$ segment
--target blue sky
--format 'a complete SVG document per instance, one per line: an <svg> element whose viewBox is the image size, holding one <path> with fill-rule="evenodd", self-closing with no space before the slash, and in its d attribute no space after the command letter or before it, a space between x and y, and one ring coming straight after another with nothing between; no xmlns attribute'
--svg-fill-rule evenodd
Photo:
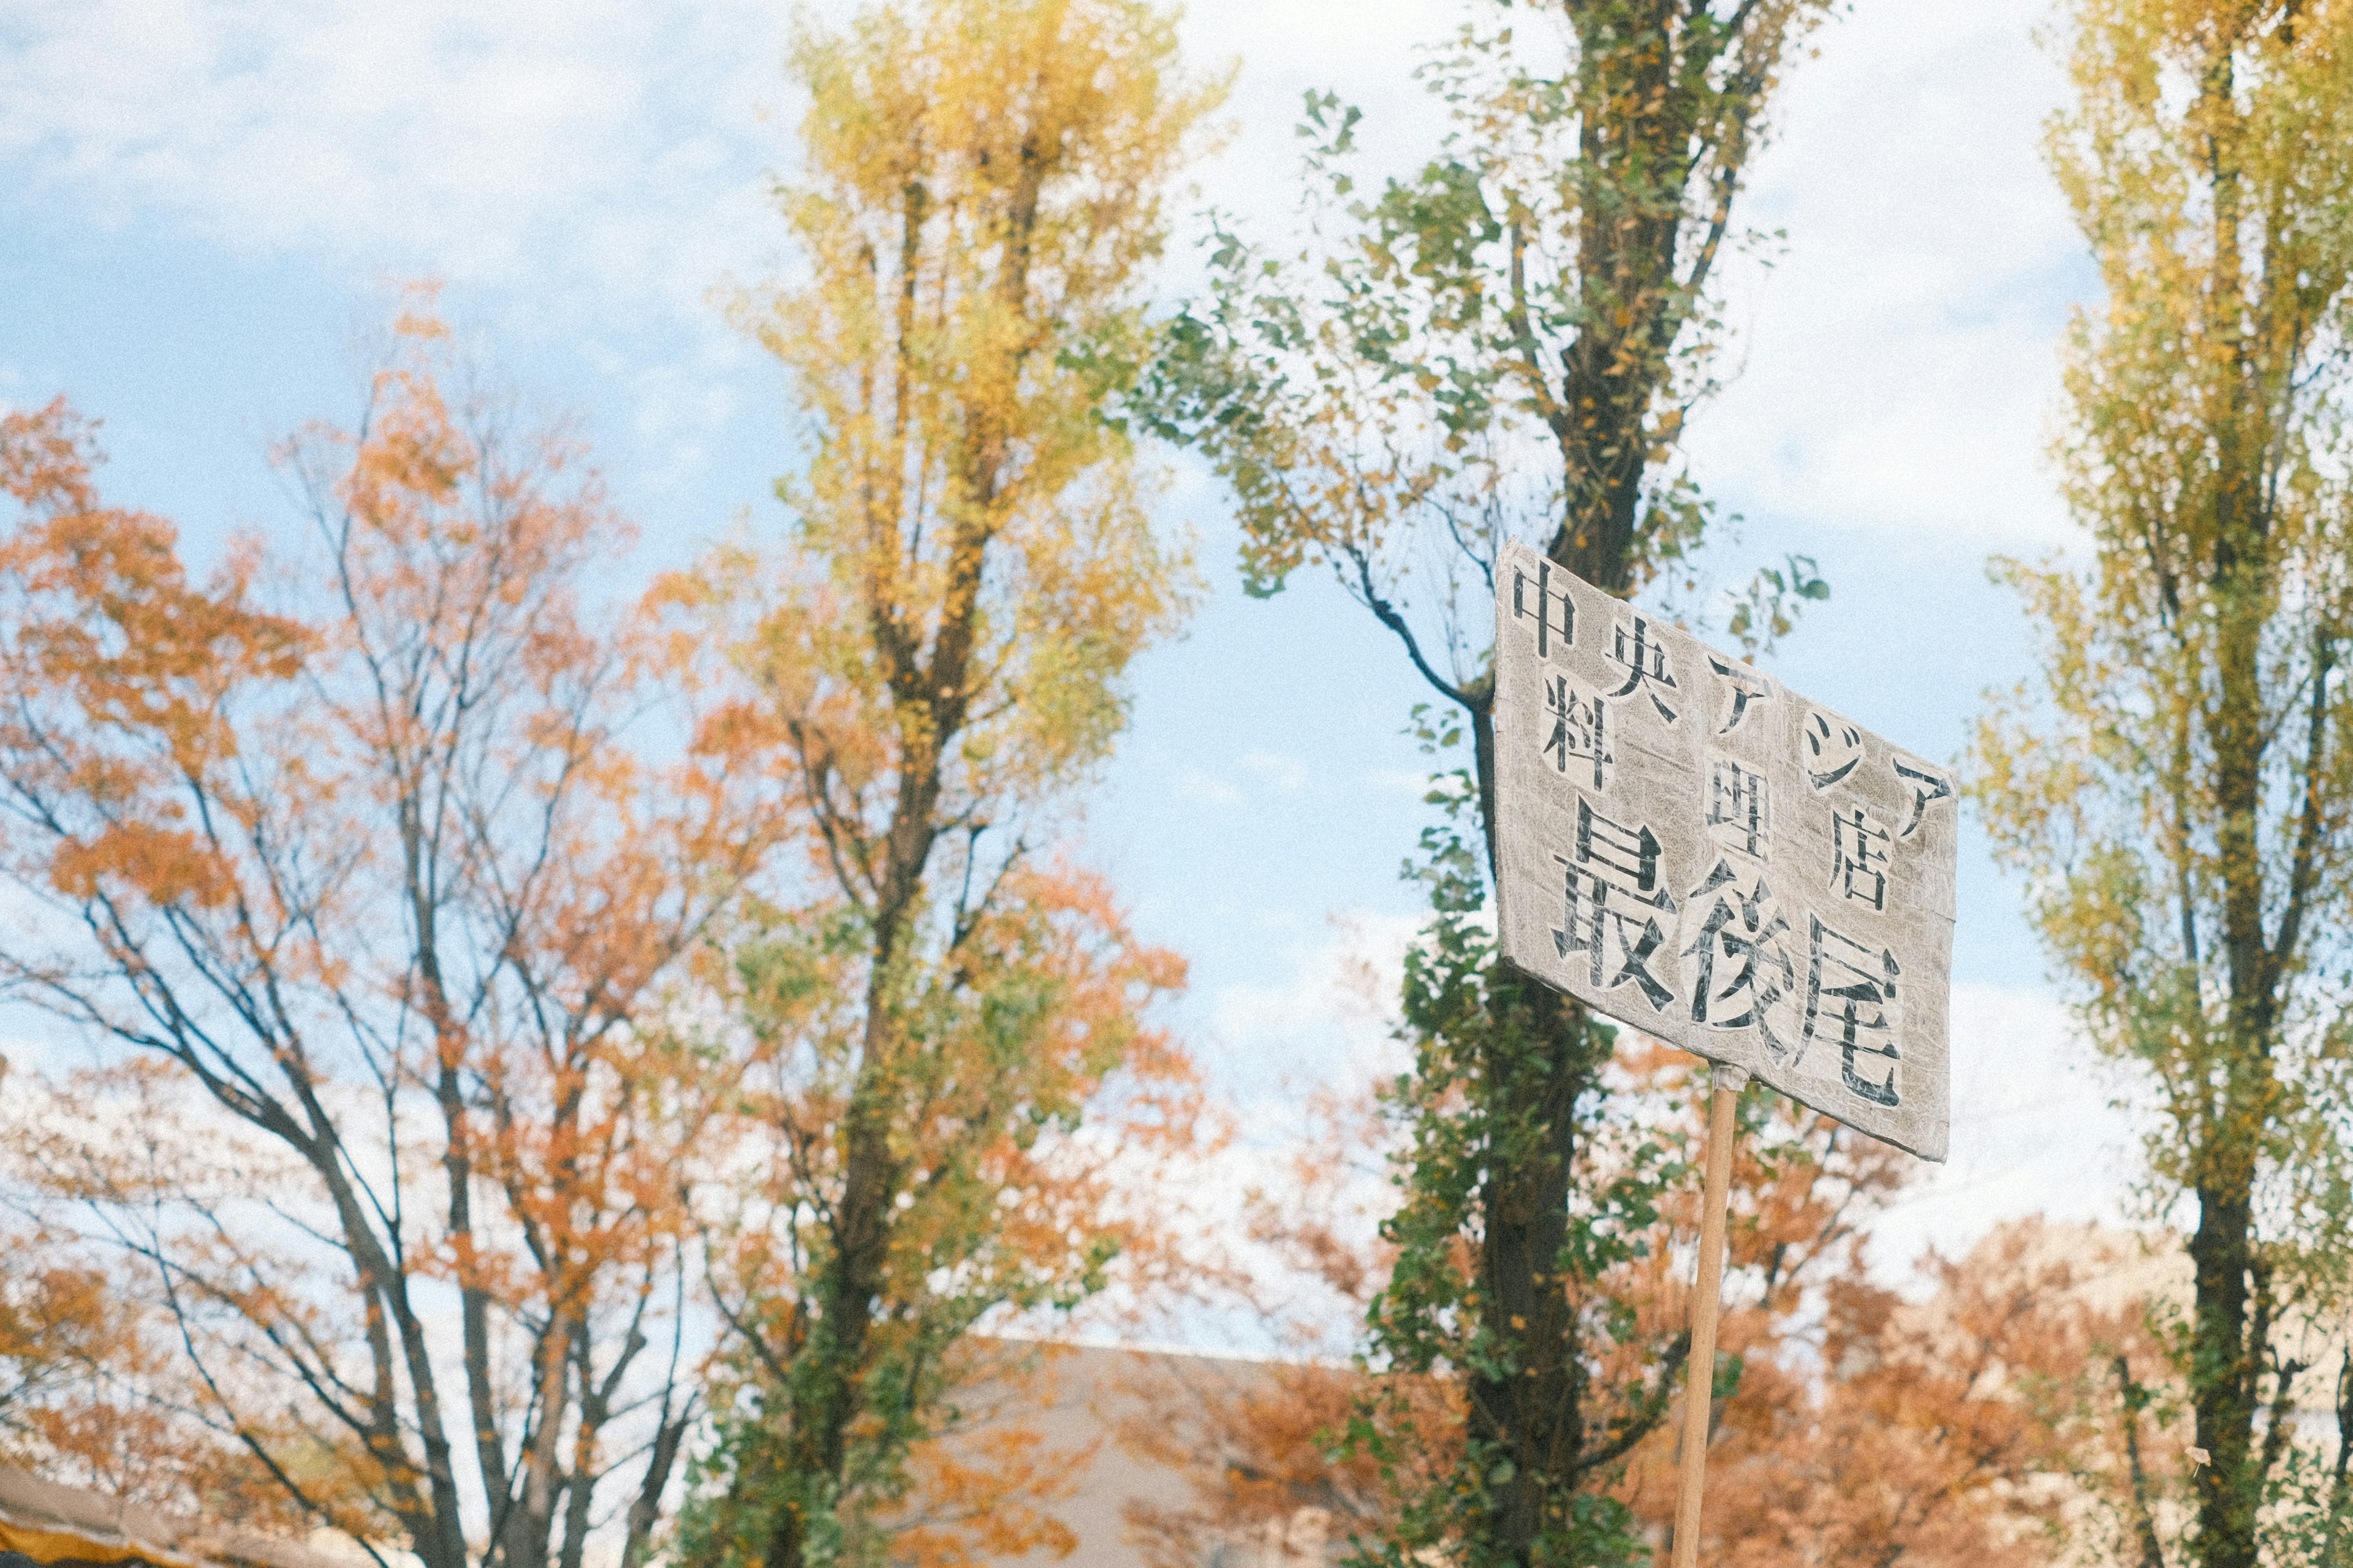
<svg viewBox="0 0 2353 1568"><path fill-rule="evenodd" d="M775 525L769 482L787 458L778 378L721 320L716 294L776 265L780 235L763 201L768 173L786 163L794 109L778 69L788 13L751 0L537 0L485 8L451 0L19 0L0 26L0 404L38 403L61 390L104 420L112 494L177 519L196 544L290 517L264 453L299 421L351 409L394 281L427 273L448 279L447 308L533 407L574 414L644 541L622 574L678 562L741 516ZM1982 691L2028 672L2022 623L1983 572L1988 555L2063 550L2071 537L2042 456L2055 407L2057 339L2094 281L2037 152L2062 82L2031 38L2045 10L2031 0L1858 0L1793 76L1746 211L1785 238L1730 278L1730 385L1694 426L1691 452L1712 494L1745 522L1719 556L1725 576L1793 549L1816 555L1835 588L1777 661L1783 679L1931 757L1957 752ZM1301 1082L1367 1070L1380 1031L1351 987L1355 963L1391 963L1416 910L1397 872L1425 817L1403 718L1419 694L1386 636L1323 582L1253 603L1234 585L1231 529L1215 485L1179 462L1166 504L1171 523L1195 529L1214 591L1186 640L1148 656L1137 684L1134 729L1087 822L1085 855L1116 877L1145 931L1194 960L1180 1025L1236 1094L1274 1108ZM1956 962L1956 1157L1883 1226L1886 1256L1965 1242L1993 1217L2034 1206L2085 1216L2112 1211L2124 1169L2119 1128L2047 992L2014 892L1966 839ZM1296 190L1292 124L1302 90L1328 84L1367 108L1372 156L1401 163L1430 145L1438 122L1409 78L1417 46L1444 35L1461 13L1438 0L1207 0L1185 22L1193 61L1241 60L1232 144L1198 172L1202 198L1274 235ZM1180 241L1165 286L1181 293L1192 266Z"/></svg>

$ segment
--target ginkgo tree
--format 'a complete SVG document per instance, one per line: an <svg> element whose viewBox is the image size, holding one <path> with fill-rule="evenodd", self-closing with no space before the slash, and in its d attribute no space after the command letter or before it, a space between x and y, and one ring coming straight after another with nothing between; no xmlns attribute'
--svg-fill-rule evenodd
<svg viewBox="0 0 2353 1568"><path fill-rule="evenodd" d="M1149 518L1150 471L1104 405L1130 381L1147 341L1145 269L1164 243L1163 204L1220 86L1185 76L1171 13L1140 0L943 0L865 7L838 31L804 26L789 62L807 97L798 179L778 196L806 276L739 300L739 315L786 369L807 466L777 488L792 521L785 549L731 548L673 587L731 646L753 689L744 723L765 729L810 851L807 876L736 930L727 1023L707 1044L737 1087L733 1113L766 1153L734 1166L739 1199L714 1225L713 1284L733 1334L719 1444L680 1550L690 1562L788 1567L955 1550L952 1530L913 1540L905 1516L915 1470L955 1429L976 1353L967 1332L990 1314L1066 1308L1103 1287L1115 1254L1136 1267L1144 1237L1107 1171L1190 1126L1191 1067L1145 1016L1183 968L1134 938L1100 882L1059 858L1060 834L1126 721L1128 667L1186 608L1189 562ZM1016 1485L964 1468L962 1517L995 1552L1061 1539Z"/></svg>
<svg viewBox="0 0 2353 1568"><path fill-rule="evenodd" d="M1736 209L1784 72L1833 6L1829 0L1549 0L1539 5L1479 4L1422 72L1452 122L1438 153L1408 175L1360 192L1355 158L1362 115L1328 93L1307 99L1306 244L1278 254L1221 222L1212 240L1209 296L1176 321L1135 405L1153 426L1203 451L1236 497L1246 586L1271 595L1301 568L1324 568L1389 632L1433 696L1421 733L1441 753L1466 741L1470 757L1430 796L1446 816L1424 839L1433 921L1407 973L1403 1031L1416 1058L1390 1101L1409 1152L1393 1280L1374 1304L1374 1360L1410 1378L1449 1368L1470 1381L1465 1440L1392 1532L1398 1562L1435 1551L1474 1567L1617 1562L1645 1549L1610 1495L1611 1475L1665 1412L1683 1353L1673 1332L1624 1343L1635 1321L1596 1291L1680 1170L1662 1162L1620 1167L1610 1150L1610 1028L1500 963L1486 921L1493 851L1493 676L1487 665L1495 561L1504 539L1522 535L1608 593L1698 595L1696 553L1714 513L1678 456L1690 411L1712 388L1722 262L1745 236ZM1828 592L1807 560L1796 558L1758 576L1728 609L1728 629L1748 643L1770 642L1800 603Z"/></svg>

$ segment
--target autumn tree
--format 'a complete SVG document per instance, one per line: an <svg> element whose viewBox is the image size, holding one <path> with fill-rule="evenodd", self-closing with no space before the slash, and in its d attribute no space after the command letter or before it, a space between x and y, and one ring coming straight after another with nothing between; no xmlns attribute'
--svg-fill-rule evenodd
<svg viewBox="0 0 2353 1568"><path fill-rule="evenodd" d="M1292 1532L1309 1516L1335 1549L1362 1554L1412 1526L1411 1510L1461 1463L1467 1380L1347 1364L1327 1356L1273 1365L1246 1383L1163 1373L1123 1433L1132 1451L1186 1477L1192 1495L1187 1506L1135 1510L1133 1521L1158 1562L1198 1562L1269 1527ZM1722 1346L1741 1374L1727 1382L1717 1412L1725 1462L1746 1476L1806 1462L1793 1420L1814 1403L1820 1347L1812 1335L1835 1302L1862 1295L1882 1305L1894 1299L1871 1285L1862 1246L1868 1223L1902 1187L1909 1158L1778 1097L1746 1097L1732 1199ZM1292 1272L1349 1305L1358 1322L1394 1274L1397 1242L1344 1222L1356 1185L1340 1173L1376 1163L1395 1132L1372 1117L1328 1120L1279 1189L1257 1194L1251 1228ZM1675 1244L1694 1227L1699 1194L1678 1188L1646 1218L1643 1237L1586 1289L1631 1320L1620 1337L1630 1354L1673 1331L1688 1312L1688 1255ZM1694 1160L1706 1130L1706 1075L1681 1053L1648 1042L1620 1060L1620 1115L1641 1121L1629 1141L1654 1141L1681 1163ZM1646 1424L1612 1475L1603 1500L1639 1528L1662 1527L1672 1513L1675 1458L1672 1432ZM1710 1552L1744 1552L1761 1513L1733 1505L1718 1512ZM1457 1268L1476 1267L1468 1240L1457 1243Z"/></svg>
<svg viewBox="0 0 2353 1568"><path fill-rule="evenodd" d="M2133 1239L2029 1218L2001 1226L1960 1258L1925 1257L1908 1292L1883 1282L1864 1245L1873 1218L1904 1195L1909 1158L1782 1100L1750 1099L1732 1194L1723 1344L1741 1372L1716 1408L1706 1561L1755 1568L1860 1563L1942 1568L2126 1560L2147 1568L2137 1542L2170 1503L2145 1480L2185 1447L2153 1324L2166 1292ZM1383 1458L1448 1468L1462 1431L1461 1379L1383 1377L1325 1355L1231 1368L1176 1358L1138 1368L1119 1438L1132 1454L1186 1480L1182 1503L1129 1506L1130 1531L1154 1562L1180 1568L1255 1544L1310 1564L1358 1552L1399 1528L1401 1510L1434 1476L1384 1477ZM1378 1151L1356 1118L1324 1128L1279 1187L1257 1195L1251 1229L1303 1280L1362 1309L1388 1274L1390 1247L1344 1223L1357 1187L1340 1174ZM1607 1283L1656 1332L1685 1311L1688 1283L1672 1243L1693 1226L1696 1197L1684 1191L1654 1219L1650 1248ZM1704 1137L1704 1082L1680 1055L1651 1044L1630 1054L1628 1100L1674 1107L1654 1130L1686 1149ZM1663 1531L1673 1516L1678 1459L1673 1432L1657 1430L1634 1447L1609 1494L1648 1531ZM1345 1445L1341 1437L1366 1415L1418 1430L1413 1443ZM2129 1386L2140 1407L2128 1420L2118 1392Z"/></svg>
<svg viewBox="0 0 2353 1568"><path fill-rule="evenodd" d="M713 913L764 853L773 824L756 773L738 773L682 701L658 734L637 729L656 683L679 691L678 645L589 598L586 572L626 531L568 439L512 433L494 401L445 396L460 374L446 329L417 311L402 316L358 428L311 427L280 454L309 509L309 540L238 540L207 580L187 570L168 521L100 503L90 429L61 403L0 426L0 480L22 511L0 554L0 868L30 924L0 958L0 987L96 1047L100 1066L69 1084L79 1116L47 1121L37 1156L50 1198L72 1202L140 1259L201 1374L210 1415L307 1511L376 1552L387 1536L427 1568L580 1568L593 1531L626 1509L625 1561L642 1552L689 1412L676 1348L682 1241L660 1032L640 1028Z"/></svg>
<svg viewBox="0 0 2353 1568"><path fill-rule="evenodd" d="M1098 1289L1136 1230L1113 1205L1105 1166L1182 1129L1191 1069L1143 1015L1182 967L1134 938L1101 882L1057 857L1060 829L1124 725L1129 661L1177 621L1188 562L1149 521L1150 477L1104 405L1130 379L1146 337L1143 271L1163 245L1162 202L1219 88L1180 74L1172 15L1139 0L946 0L869 7L839 32L808 26L796 37L790 71L807 94L799 181L779 196L807 279L742 300L740 315L785 365L801 422L807 468L777 487L792 520L784 551L725 552L678 590L732 636L811 849L808 878L738 931L729 1003L741 1120L766 1140L714 1269L735 1378L705 1497L681 1548L691 1561L795 1568L891 1551L922 1449L954 1428L985 1317L1066 1308ZM1011 1496L974 1512L1013 1517Z"/></svg>
<svg viewBox="0 0 2353 1568"><path fill-rule="evenodd" d="M1831 6L1822 0L1562 0L1531 7L1482 6L1424 70L1454 125L1439 153L1413 174L1358 195L1351 163L1361 115L1326 93L1308 99L1311 244L1295 257L1270 256L1222 227L1213 247L1211 298L1178 321L1142 404L1157 428L1199 446L1237 497L1247 586L1271 595L1301 566L1324 566L1389 631L1438 700L1424 731L1440 748L1468 737L1470 760L1435 798L1447 816L1429 841L1428 881L1439 913L1407 980L1406 1027L1417 1061L1393 1101L1411 1150L1409 1196L1394 1223L1398 1270L1376 1308L1375 1359L1405 1373L1454 1368L1472 1382L1462 1456L1394 1541L1398 1553L1440 1549L1476 1567L1620 1561L1638 1551L1608 1492L1611 1469L1662 1419L1680 1353L1673 1333L1632 1346L1626 1313L1596 1293L1681 1167L1613 1165L1608 1026L1504 967L1483 926L1493 858L1493 685L1484 635L1501 541L1525 532L1559 563L1614 595L1696 590L1692 562L1710 513L1676 457L1689 408L1708 391L1718 263L1741 237L1735 208L1784 67ZM1825 593L1808 563L1795 560L1757 580L1729 613L1735 633L1759 641L1785 626L1795 601Z"/></svg>
<svg viewBox="0 0 2353 1568"><path fill-rule="evenodd" d="M119 1258L50 1227L19 1220L0 1229L0 1253L9 1263L0 1285L0 1462L121 1500L205 1519L212 1528L271 1529L296 1525L300 1512L253 1458L206 1418L205 1391L186 1364L168 1314L158 1312ZM30 1117L68 1114L26 1074L0 1101L0 1166Z"/></svg>
<svg viewBox="0 0 2353 1568"><path fill-rule="evenodd" d="M2288 1331L2299 1317L2342 1309L2348 1229L2347 1137L2353 1116L2345 1005L2353 773L2344 663L2353 626L2353 495L2347 484L2345 348L2353 287L2353 241L2342 221L2353 191L2353 8L2303 0L2086 0L2070 9L2066 47L2075 104L2052 123L2052 159L2102 273L2105 300L2080 312L2066 357L2067 423L2058 451L2066 498L2090 544L2083 566L2004 564L2042 642L2042 670L1987 719L1978 740L1978 796L2000 854L2027 881L2034 920L2094 1046L2131 1070L2150 1108L2144 1140L2148 1210L2181 1226L2194 1280L2191 1308L2172 1346L2207 1464L2159 1481L2194 1486L2194 1521L2177 1551L2208 1568L2250 1568L2315 1508L2284 1483L2298 1447L2284 1417L2306 1374Z"/></svg>
<svg viewBox="0 0 2353 1568"><path fill-rule="evenodd" d="M1400 1495L1435 1481L1453 1464L1461 1424L1460 1388L1443 1377L1394 1378L1387 1389L1390 1419L1409 1424L1423 1439L1402 1455L1384 1456L1344 1441L1369 1391L1366 1373L1351 1358L1361 1344L1365 1312L1395 1259L1377 1226L1394 1203L1388 1174L1392 1131L1370 1089L1345 1096L1327 1087L1311 1093L1298 1140L1277 1159L1271 1181L1245 1193L1240 1225L1228 1233L1232 1257L1193 1281L1197 1297L1270 1332L1281 1358L1258 1361L1167 1356L1139 1357L1119 1386L1124 1405L1114 1439L1131 1457L1185 1483L1181 1501L1131 1500L1122 1509L1127 1534L1161 1568L1194 1568L1255 1542L1314 1561L1390 1531ZM1411 1482L1400 1489L1394 1465L1414 1466Z"/></svg>
<svg viewBox="0 0 2353 1568"><path fill-rule="evenodd" d="M2147 1302L2127 1295L2110 1302L2093 1299L2126 1261L2116 1241L2036 1219L2003 1226L1959 1258L1924 1258L1915 1300L1855 1268L1827 1281L1820 1301L1819 1342L1784 1345L1777 1396L1732 1401L1710 1468L1715 1561L1744 1568L1866 1562L1906 1568L2034 1568L2106 1549L2084 1505L2116 1481L2113 1366L2150 1370ZM1661 1454L1658 1517L1671 1508L1672 1486Z"/></svg>

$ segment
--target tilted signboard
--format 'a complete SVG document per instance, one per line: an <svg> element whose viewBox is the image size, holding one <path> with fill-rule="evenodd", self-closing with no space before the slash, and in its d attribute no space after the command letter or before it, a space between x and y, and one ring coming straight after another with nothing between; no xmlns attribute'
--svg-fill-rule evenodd
<svg viewBox="0 0 2353 1568"><path fill-rule="evenodd" d="M1954 775L1514 543L1499 562L1494 723L1503 952L1515 966L1606 1015L1698 1055L1729 1065L1854 1128L1935 1161L1946 1158L1948 1124L1947 1019L1957 818Z"/></svg>

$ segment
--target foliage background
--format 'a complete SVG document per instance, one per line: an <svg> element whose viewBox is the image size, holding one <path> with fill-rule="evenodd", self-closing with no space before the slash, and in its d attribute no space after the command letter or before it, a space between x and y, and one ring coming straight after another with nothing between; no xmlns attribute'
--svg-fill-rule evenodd
<svg viewBox="0 0 2353 1568"><path fill-rule="evenodd" d="M201 1L111 0L95 8L29 7L0 41L0 218L21 241L0 264L0 298L46 303L0 310L0 403L66 386L106 414L117 493L182 517L202 549L281 506L260 457L267 438L315 410L345 406L360 369L343 349L353 323L382 314L374 279L434 271L538 403L575 406L646 542L607 569L620 586L689 557L744 509L770 522L779 387L707 300L714 275L758 276L774 242L759 198L796 106L779 98L777 13L745 0L707 0L656 25L618 5L533 6L460 27L454 4L366 18L325 8L253 24ZM1841 590L1779 661L1782 677L1936 755L1957 751L1978 690L2020 674L2029 653L2010 609L1977 570L1989 547L2033 552L2069 540L2038 457L2065 310L2094 285L2036 155L2039 121L2060 86L2028 40L2044 8L2027 0L1861 0L1793 87L1785 132L1760 168L1753 215L1789 235L1779 264L1733 278L1734 384L1690 438L1704 478L1747 522L1743 560L1809 549ZM1271 607L1240 604L1215 491L1187 469L1167 508L1202 525L1213 594L1187 645L1141 662L1135 731L1088 826L1087 854L1134 903L1139 935L1196 959L1181 1030L1258 1116L1232 1172L1238 1188L1277 1131L1283 1084L1342 1076L1381 1036L1350 1004L1354 963L1392 966L1419 898L1393 876L1422 821L1420 758L1395 724L1415 694L1379 637L1332 594L1311 588ZM1971 844L1961 892L1959 1161L1878 1225L1891 1268L1932 1237L1959 1245L2002 1212L2106 1213L2115 1188L2097 1085L2070 1067L2014 898ZM1416 110L1411 44L1443 33L1451 8L1405 0L1356 8L1345 30L1309 0L1197 8L1185 42L1197 62L1241 52L1240 137L1201 177L1219 203L1272 221L1288 208L1299 90L1331 84L1406 129L1375 154L1404 161ZM371 80L335 64L366 53Z"/></svg>
<svg viewBox="0 0 2353 1568"><path fill-rule="evenodd" d="M450 314L477 327L535 403L573 407L645 542L612 570L635 581L725 531L739 507L767 521L780 388L762 354L733 335L706 295L714 275L758 278L776 243L761 182L797 110L780 88L781 16L749 0L701 0L658 26L621 5L525 6L461 32L438 0L369 19L323 7L251 25L200 0L110 0L97 7L29 6L0 44L0 214L14 239L0 265L0 298L43 300L40 310L0 310L0 399L26 400L61 384L106 415L111 493L174 513L201 545L280 506L261 448L299 418L345 405L364 365L346 347L354 325L382 316L381 277L445 274ZM2040 121L2062 86L2031 42L2039 0L1861 0L1792 81L1785 132L1759 166L1752 215L1789 236L1778 264L1732 277L1733 384L1689 439L1704 480L1746 523L1742 559L1810 549L1842 592L1781 658L1781 675L1936 755L1957 752L1978 691L2023 672L2027 650L2011 606L1978 573L1989 549L2035 553L2066 537L2040 453L2067 308L2094 283L2039 157ZM1286 1076L1320 1077L1364 1043L1324 1019L1351 952L1388 956L1419 896L1393 877L1422 823L1418 753L1396 718L1416 699L1371 626L1314 584L1270 606L1241 603L1214 492L1184 470L1168 510L1204 527L1198 552L1213 586L1188 641L1139 664L1135 728L1087 826L1089 859L1115 878L1145 940L1186 952L1195 967L1179 1025L1221 1083L1264 1103ZM1961 1084L1964 1158L1927 1197L1883 1222L1894 1256L2064 1193L2078 1214L2101 1209L2107 1167L2042 1133L2099 1116L2099 1091L2057 1068L2059 1026L2014 899L1972 847L1962 886L1962 1037L2018 1042L1998 1073ZM1453 10L1436 0L1378 0L1335 30L1319 0L1195 6L1184 27L1189 58L1241 55L1235 143L1198 176L1216 202L1269 224L1289 209L1299 92L1331 85L1398 129L1369 152L1401 163L1425 122L1413 47L1444 33ZM379 63L365 84L328 68L362 42ZM459 140L491 125L513 151L459 158ZM1166 287L1191 286L1180 243Z"/></svg>

